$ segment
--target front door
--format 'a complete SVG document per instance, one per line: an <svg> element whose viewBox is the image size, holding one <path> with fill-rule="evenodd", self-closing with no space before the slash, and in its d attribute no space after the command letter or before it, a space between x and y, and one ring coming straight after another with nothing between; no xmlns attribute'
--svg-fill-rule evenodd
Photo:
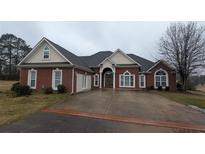
<svg viewBox="0 0 205 154"><path fill-rule="evenodd" d="M104 78L104 83L105 81L104 86L106 88L113 88L113 72L111 71L107 71L106 73L105 71Z"/></svg>

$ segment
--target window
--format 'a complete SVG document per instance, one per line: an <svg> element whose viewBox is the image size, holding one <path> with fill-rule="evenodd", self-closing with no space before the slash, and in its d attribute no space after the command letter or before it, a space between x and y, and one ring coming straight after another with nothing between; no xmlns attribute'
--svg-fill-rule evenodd
<svg viewBox="0 0 205 154"><path fill-rule="evenodd" d="M95 74L94 77L94 86L97 86L95 87L99 86L99 74Z"/></svg>
<svg viewBox="0 0 205 154"><path fill-rule="evenodd" d="M135 86L134 77L136 77L132 74L130 74L127 70L126 72L120 75L120 80L119 84L120 82L120 87L134 87Z"/></svg>
<svg viewBox="0 0 205 154"><path fill-rule="evenodd" d="M82 75L82 88L85 89L86 87L86 75Z"/></svg>
<svg viewBox="0 0 205 154"><path fill-rule="evenodd" d="M141 88L145 88L146 87L145 82L145 75L140 75L139 78L139 87Z"/></svg>
<svg viewBox="0 0 205 154"><path fill-rule="evenodd" d="M53 84L52 85L54 86L52 86L54 90L57 90L57 86L61 84L62 84L62 70L56 69L57 70L53 70Z"/></svg>
<svg viewBox="0 0 205 154"><path fill-rule="evenodd" d="M155 71L155 88L160 87L158 86L164 87L168 86L168 81L167 83L168 79L167 72L165 72L165 71L160 69L160 71L159 69L156 73Z"/></svg>
<svg viewBox="0 0 205 154"><path fill-rule="evenodd" d="M32 89L36 89L36 84L37 74L37 70L31 69L30 71L29 69L28 76L28 84Z"/></svg>
<svg viewBox="0 0 205 154"><path fill-rule="evenodd" d="M43 59L49 59L50 57L49 58L50 54L50 50L48 46L46 46L43 51Z"/></svg>

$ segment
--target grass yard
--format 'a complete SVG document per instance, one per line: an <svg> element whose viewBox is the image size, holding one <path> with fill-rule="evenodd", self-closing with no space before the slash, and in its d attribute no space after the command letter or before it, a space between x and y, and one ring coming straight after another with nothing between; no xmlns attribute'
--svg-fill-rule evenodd
<svg viewBox="0 0 205 154"><path fill-rule="evenodd" d="M8 81L0 80L0 92L4 92L9 91L13 83L19 82L17 81Z"/></svg>
<svg viewBox="0 0 205 154"><path fill-rule="evenodd" d="M195 94L188 93L176 92L171 92L161 91L163 92L154 91L154 93L156 93L169 99L177 102L180 103L187 105L193 105L198 107L201 108L205 109L205 95Z"/></svg>
<svg viewBox="0 0 205 154"><path fill-rule="evenodd" d="M3 83L4 86L0 86L0 92L1 90L2 92L0 94L0 125L7 124L19 119L20 119L28 115L38 111L46 107L58 102L62 101L67 97L70 95L64 94L52 94L48 95L40 93L33 93L32 95L25 97L27 96L21 97L13 97L9 94L8 90L9 90L13 82L14 81L0 81L0 85Z"/></svg>
<svg viewBox="0 0 205 154"><path fill-rule="evenodd" d="M196 87L196 91L197 90L204 92L205 92L205 85L197 85Z"/></svg>

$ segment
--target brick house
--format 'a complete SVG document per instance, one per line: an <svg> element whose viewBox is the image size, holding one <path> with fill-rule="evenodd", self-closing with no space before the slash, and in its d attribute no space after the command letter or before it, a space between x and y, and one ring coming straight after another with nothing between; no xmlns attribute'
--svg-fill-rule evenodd
<svg viewBox="0 0 205 154"><path fill-rule="evenodd" d="M64 85L69 93L74 93L92 89L97 88L129 89L138 90L148 88L157 88L160 86L163 88L169 87L170 90L174 91L176 88L176 74L174 69L170 67L167 63L162 60L155 62L153 62L133 54L127 54L122 51L118 48L115 52L107 51L101 51L94 54L90 56L78 56L68 51L62 47L51 41L46 38L42 38L32 50L18 65L20 69L20 83L25 85L29 85L32 89L41 90L42 88L51 87L55 90L57 90L57 87L60 83Z"/></svg>

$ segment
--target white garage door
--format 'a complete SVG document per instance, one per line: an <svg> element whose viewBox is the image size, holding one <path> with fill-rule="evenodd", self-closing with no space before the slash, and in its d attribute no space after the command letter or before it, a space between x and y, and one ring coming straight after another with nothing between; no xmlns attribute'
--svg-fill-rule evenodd
<svg viewBox="0 0 205 154"><path fill-rule="evenodd" d="M76 78L77 76L76 84L76 92L81 92L82 91L91 89L91 76L89 75L81 74L77 73L77 74Z"/></svg>

